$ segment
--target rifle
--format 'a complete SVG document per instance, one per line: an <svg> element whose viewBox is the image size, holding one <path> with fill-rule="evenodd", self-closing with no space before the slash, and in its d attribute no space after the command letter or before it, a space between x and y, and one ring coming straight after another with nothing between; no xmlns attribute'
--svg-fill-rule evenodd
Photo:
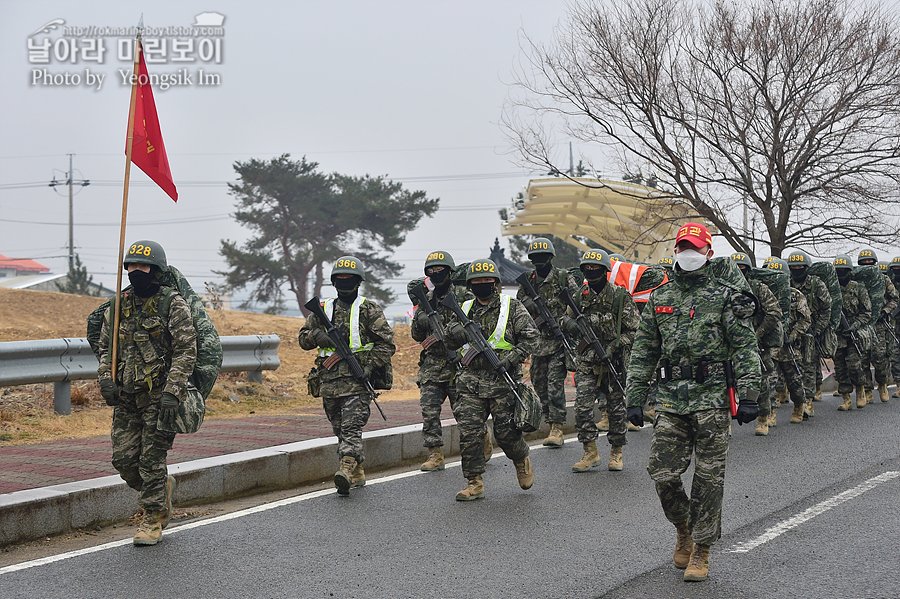
<svg viewBox="0 0 900 599"><path fill-rule="evenodd" d="M817 335L813 334L813 337L818 356L820 357L820 362L826 371L828 371L828 365L824 357L825 353L824 348Z"/></svg>
<svg viewBox="0 0 900 599"><path fill-rule="evenodd" d="M458 318L466 331L470 346L463 356L461 362L467 367L478 354L483 354L493 369L502 375L510 390L523 409L528 410L524 401L518 393L517 385L493 349L487 342L483 335L481 325L469 319L458 303L454 293L449 293L441 299L441 304L450 309Z"/></svg>
<svg viewBox="0 0 900 599"><path fill-rule="evenodd" d="M437 342L442 343L448 360L452 361L458 369L460 366L457 353L449 349L447 345L443 329L443 318L432 306L427 297L427 289L424 283L420 283L412 289L412 293L419 301L419 309L424 309L428 318L432 331L428 338L422 342L422 346L427 349Z"/></svg>
<svg viewBox="0 0 900 599"><path fill-rule="evenodd" d="M569 308L576 314L575 320L583 339L587 346L594 350L597 355L601 360L605 360L609 369L613 379L620 390L625 393L624 389L619 378L619 374L610 355L601 344L587 318L581 312L574 300L565 288L559 292L558 297Z"/></svg>
<svg viewBox="0 0 900 599"><path fill-rule="evenodd" d="M337 328L325 313L317 296L313 296L304 306L317 317L317 318L325 327L326 332L335 345L335 353L348 364L354 377L364 384L382 418L386 421L386 416L377 401L379 394L375 390L371 382L365 375L364 370Z"/></svg>
<svg viewBox="0 0 900 599"><path fill-rule="evenodd" d="M879 317L875 324L881 323L890 334L898 345L900 345L900 340L897 336L892 326L890 325L887 314L883 313ZM897 308L900 309L900 307Z"/></svg>
<svg viewBox="0 0 900 599"><path fill-rule="evenodd" d="M841 310L841 320L840 325L843 330L847 332L853 345L860 356L864 355L863 354L860 349L857 336L855 332L850 329L850 325L846 316L843 310Z"/></svg>
<svg viewBox="0 0 900 599"><path fill-rule="evenodd" d="M732 418L737 416L738 405L736 397L736 381L731 360L726 360L724 363L724 370L729 400L729 405Z"/></svg>
<svg viewBox="0 0 900 599"><path fill-rule="evenodd" d="M569 340L550 311L546 299L538 293L532 284L529 277L529 273L525 272L520 275L516 280L529 297L533 300L538 310L538 318L534 320L536 325L539 326L543 323L547 324L551 332L562 344L570 360L575 363L574 351Z"/></svg>
<svg viewBox="0 0 900 599"><path fill-rule="evenodd" d="M803 376L803 372L798 363L795 350L791 343L785 343L784 345L788 348L791 360L793 364L796 371L801 378L801 380Z"/></svg>

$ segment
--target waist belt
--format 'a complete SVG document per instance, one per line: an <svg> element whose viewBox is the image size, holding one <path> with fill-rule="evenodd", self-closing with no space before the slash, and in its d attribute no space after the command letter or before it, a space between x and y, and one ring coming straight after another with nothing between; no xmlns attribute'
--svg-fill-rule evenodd
<svg viewBox="0 0 900 599"><path fill-rule="evenodd" d="M723 361L709 361L703 360L699 361L694 364L671 366L667 360L661 360L659 371L659 382L662 383L685 380L693 380L698 383L702 383L712 374L724 372Z"/></svg>

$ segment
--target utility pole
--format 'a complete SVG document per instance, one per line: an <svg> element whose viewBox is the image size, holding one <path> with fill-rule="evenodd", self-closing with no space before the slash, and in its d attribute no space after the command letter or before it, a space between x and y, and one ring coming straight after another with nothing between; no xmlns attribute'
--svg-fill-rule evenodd
<svg viewBox="0 0 900 599"><path fill-rule="evenodd" d="M74 250L73 221L73 185L75 184L73 170L73 158L74 154L69 153L69 169L67 174L68 196L68 209L69 213L68 228L68 246L69 250L68 255L69 267L70 273L75 267ZM89 180L83 179L77 182L82 188L90 184ZM49 186L53 188L61 184L55 177Z"/></svg>

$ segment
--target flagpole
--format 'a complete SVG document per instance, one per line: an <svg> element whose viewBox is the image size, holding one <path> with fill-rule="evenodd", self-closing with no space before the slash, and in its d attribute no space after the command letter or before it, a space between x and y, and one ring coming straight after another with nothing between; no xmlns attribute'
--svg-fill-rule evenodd
<svg viewBox="0 0 900 599"><path fill-rule="evenodd" d="M113 382L117 380L118 346L118 335L120 316L122 280L127 210L133 147L134 119L138 82L142 32L143 28L143 16L141 16L135 41L133 79L127 130L126 159L122 208L117 265L117 277L113 326L110 331L111 339L111 374Z"/></svg>

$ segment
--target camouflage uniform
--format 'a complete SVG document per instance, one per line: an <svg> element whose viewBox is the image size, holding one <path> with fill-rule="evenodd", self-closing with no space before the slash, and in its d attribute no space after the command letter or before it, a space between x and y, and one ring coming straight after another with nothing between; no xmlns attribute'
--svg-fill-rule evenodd
<svg viewBox="0 0 900 599"><path fill-rule="evenodd" d="M785 333L784 345L779 348L774 348L771 353L776 369L781 375L786 383L791 400L797 409L801 409L807 398L811 398L814 391L805 389L801 364L808 349L808 345L805 341L806 334L811 325L811 314L803 294L798 289L791 287L791 311L790 328Z"/></svg>
<svg viewBox="0 0 900 599"><path fill-rule="evenodd" d="M756 335L758 346L761 339L771 331L777 327L782 318L782 310L777 298L766 284L754 279L748 279L751 290L758 299L761 307L760 313L755 316L754 321ZM774 406L775 395L774 388L770 379L774 373L775 367L770 349L760 347L759 352L762 369L760 383L760 394L758 399L759 415L761 421L770 414Z"/></svg>
<svg viewBox="0 0 900 599"><path fill-rule="evenodd" d="M492 368L484 356L477 356L470 364L459 371L456 384L458 397L453 412L459 428L463 476L470 479L485 472L484 440L488 415L492 415L494 436L507 457L515 462L522 462L529 455L529 448L513 421L514 399L503 377ZM513 346L511 350L495 350L501 360L511 355L515 366L508 371L514 381L519 382L522 377L521 364L533 350L539 338L539 332L525 307L515 298L509 297L509 316L503 339ZM480 325L484 335L489 336L496 328L501 309L501 295L495 290L486 306L474 299L467 317ZM460 349L460 343L448 336L448 343L452 349ZM448 322L447 329L454 322L459 322L455 315Z"/></svg>
<svg viewBox="0 0 900 599"><path fill-rule="evenodd" d="M371 398L363 383L354 377L347 362L341 360L329 370L323 365L327 357L321 350L315 362L321 378L321 394L326 415L339 442L338 453L340 457L353 457L358 465L364 462L362 438L362 429L369 419ZM372 344L371 349L356 352L355 356L362 367L382 368L389 363L395 351L393 331L389 325L380 306L376 303L360 296L359 313L359 329L362 347ZM330 300L333 306L332 322L337 328L345 331L348 335L344 340L349 341L351 306L340 299ZM325 330L314 314L310 314L299 333L299 345L306 350L316 349L318 345L313 336L313 330Z"/></svg>
<svg viewBox="0 0 900 599"><path fill-rule="evenodd" d="M891 336L891 346L892 350L890 354L891 373L894 382L898 384L898 389L894 394L900 393L900 346ZM891 260L889 271L891 275L892 282L896 289L900 290L900 257L896 257ZM890 320L890 323L893 328L895 333L900 337L900 314Z"/></svg>
<svg viewBox="0 0 900 599"><path fill-rule="evenodd" d="M890 277L884 274L885 282L885 293L880 318L876 323L874 329L875 336L870 354L871 363L874 368L874 375L876 386L886 385L889 381L891 370L890 364L891 356L890 349L893 343L893 338L887 327L891 319L891 314L900 302L900 293L894 285ZM869 383L868 387L873 386Z"/></svg>
<svg viewBox="0 0 900 599"><path fill-rule="evenodd" d="M164 392L172 393L180 402L184 400L197 355L197 337L190 310L185 300L170 287L163 286L155 295L145 299L130 291L123 294L119 327L117 373L116 377L121 403L114 408L111 435L113 452L112 463L127 484L141 493L140 504L147 513L166 510L167 451L171 449L175 434L157 430L160 400ZM100 338L100 365L98 369L98 380L111 380L110 326L113 316L111 307L103 321ZM164 313L165 302L169 303L168 312Z"/></svg>
<svg viewBox="0 0 900 599"><path fill-rule="evenodd" d="M579 359L575 376L576 382L575 414L578 439L581 443L588 443L596 440L600 434L594 419L594 405L599 402L606 409L609 420L609 432L606 437L611 446L625 446L627 426L624 395L613 379L605 360L599 358L589 346ZM608 283L597 293L586 282L577 296L580 310L589 321L602 346L608 351L620 375L624 380L625 371L640 316L632 296L623 288ZM621 335L618 335L618 315L615 306L617 294L622 298ZM570 309L567 316L574 317Z"/></svg>
<svg viewBox="0 0 900 599"><path fill-rule="evenodd" d="M660 380L658 387L656 417L648 467L667 519L677 526L689 523L694 543L709 546L721 536L721 517L726 457L729 442L731 418L723 364L726 359L733 361L739 400L753 399L751 390L757 391L761 377L756 339L751 319L756 307L751 297L713 276L708 264L690 273L676 268L669 282L654 290L642 317L636 336L628 369L626 395L629 406L641 406L646 400L649 383L658 365L668 363L672 368L672 380ZM689 466L694 451L696 462L690 498L686 495L681 478ZM708 362L708 369L702 383L689 376L687 366L693 372L703 359Z"/></svg>
<svg viewBox="0 0 900 599"><path fill-rule="evenodd" d="M837 349L834 357L835 377L839 382L838 393L847 394L853 392L855 387L864 387L866 378L862 363L863 357L852 342L849 332L839 327L837 334ZM856 332L868 325L871 317L871 303L868 293L862 283L851 280L841 287L842 294L843 312L850 326L851 331ZM863 346L863 340L857 335L857 339L861 346L859 350L865 353L867 348Z"/></svg>
<svg viewBox="0 0 900 599"><path fill-rule="evenodd" d="M418 364L419 368L417 382L420 389L420 403L423 419L423 443L425 448L442 447L443 441L440 415L444 399L449 398L451 410L456 402L456 391L454 378L459 358L442 343L438 342L421 351ZM411 337L421 343L432 333L431 323L424 309L417 308L411 327ZM452 311L439 303L442 297L435 297L435 291L431 289L428 293L429 302L445 323L452 317ZM459 298L464 297L466 288L452 285L446 290Z"/></svg>
<svg viewBox="0 0 900 599"><path fill-rule="evenodd" d="M552 332L548 323L542 322L537 326L540 336L533 352L529 372L533 386L541 400L545 422L552 424L565 424L567 415L564 386L567 373L565 350L561 342ZM565 307L557 296L564 284L574 298L579 291L578 281L565 269L554 267L545 278L539 277L534 270L529 273L529 278L533 287L546 301L551 315L558 320L565 312ZM516 298L523 302L528 296L524 288L519 288ZM533 319L538 319L539 314L536 307L529 312Z"/></svg>
<svg viewBox="0 0 900 599"><path fill-rule="evenodd" d="M817 276L807 275L803 282L798 282L792 275L791 282L792 288L799 290L805 298L811 317L811 324L807 332L807 337L811 336L822 341L829 326L831 315L832 298L824 282ZM806 342L811 343L811 349L803 354L803 386L807 393L815 393L821 386L822 378L821 361L825 356L820 355L814 341L808 338Z"/></svg>

